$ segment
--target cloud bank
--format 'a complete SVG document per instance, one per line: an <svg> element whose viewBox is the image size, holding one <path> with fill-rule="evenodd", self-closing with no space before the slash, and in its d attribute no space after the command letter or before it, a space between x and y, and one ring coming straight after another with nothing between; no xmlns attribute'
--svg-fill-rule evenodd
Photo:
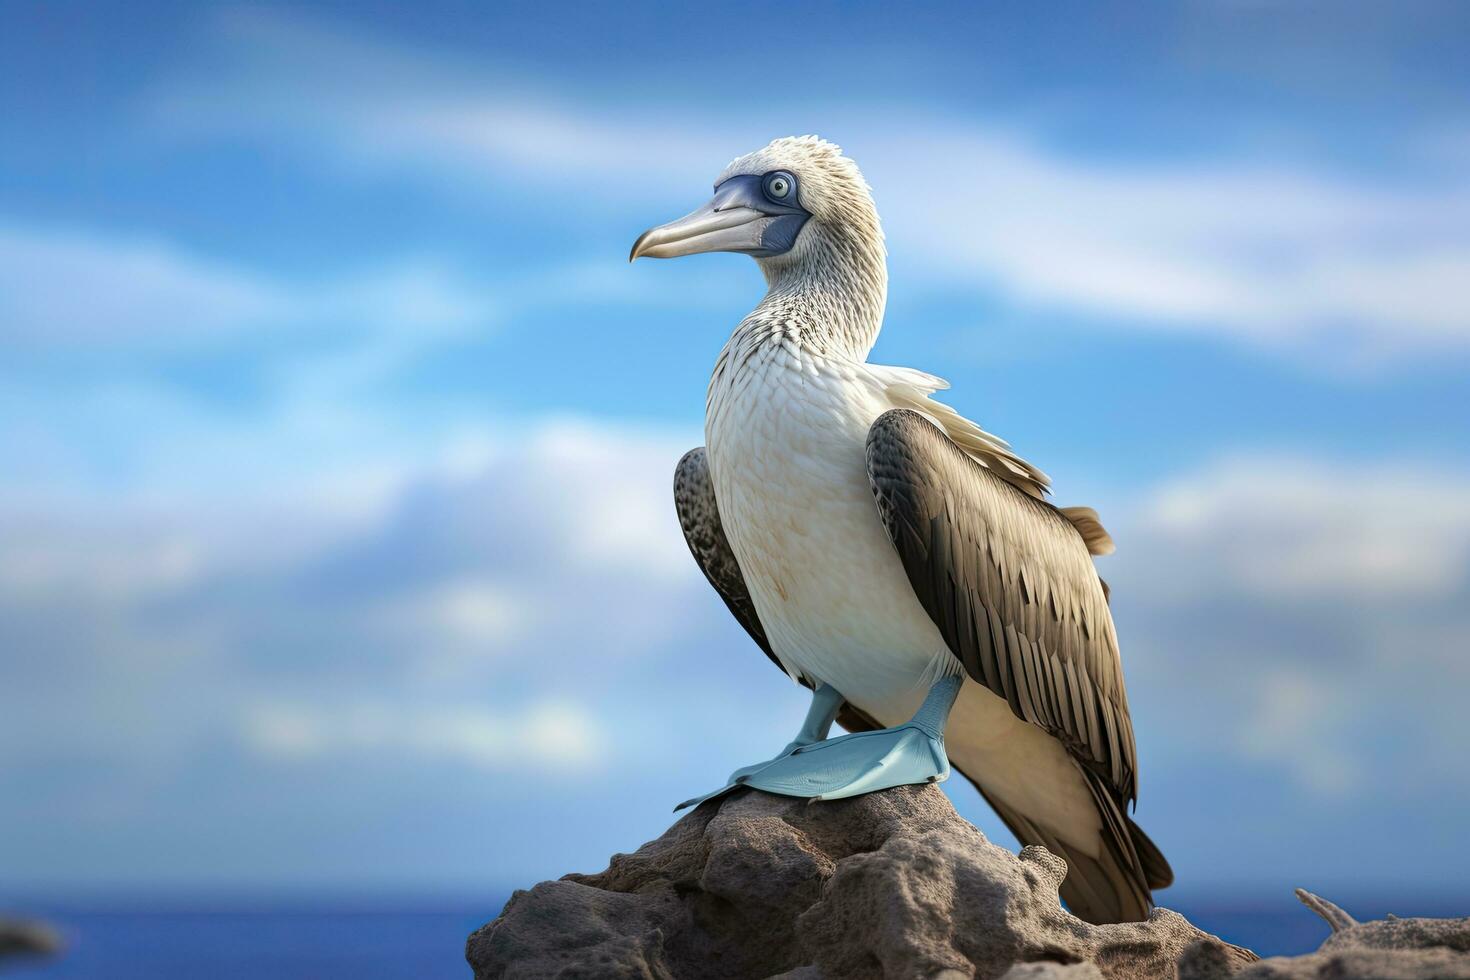
<svg viewBox="0 0 1470 980"><path fill-rule="evenodd" d="M1249 163L1178 164L1102 162L1048 148L1013 125L987 125L912 106L879 103L876 107L824 107L824 134L848 145L877 189L897 267L939 288L980 289L1021 306L1089 314L1114 329L1188 331L1357 369L1470 348L1470 300L1458 285L1470 276L1470 187L1461 179L1366 184L1344 177ZM780 114L722 111L718 128L677 100L630 109L606 92L558 92L533 77L490 73L454 60L293 19L255 12L225 19L217 39L226 67L180 80L156 91L146 114L171 139L218 141L254 138L292 146L309 162L365 180L416 178L444 192L495 196L516 183L582 209L639 205L691 206L726 160L812 117L795 106Z"/></svg>

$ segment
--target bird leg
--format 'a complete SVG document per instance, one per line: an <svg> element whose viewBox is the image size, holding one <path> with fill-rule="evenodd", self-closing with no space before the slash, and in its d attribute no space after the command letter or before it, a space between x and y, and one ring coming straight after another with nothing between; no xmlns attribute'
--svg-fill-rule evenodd
<svg viewBox="0 0 1470 980"><path fill-rule="evenodd" d="M730 776L725 787L711 793L685 801L676 807L675 811L701 803L742 785L749 776L805 747L826 740L836 717L846 700L831 685L821 684L813 691L812 700L805 718L795 738L772 759L737 769Z"/></svg>
<svg viewBox="0 0 1470 980"><path fill-rule="evenodd" d="M803 747L827 739L833 724L845 701L842 695L829 684L821 684L814 691L808 712L796 737L776 758L781 758Z"/></svg>
<svg viewBox="0 0 1470 980"><path fill-rule="evenodd" d="M894 728L855 733L801 746L741 779L742 784L769 792L818 800L836 800L901 785L944 781L950 772L943 736L945 724L963 683L959 676L947 676L935 683L911 721Z"/></svg>
<svg viewBox="0 0 1470 980"><path fill-rule="evenodd" d="M943 735L947 719L964 681L958 676L947 676L934 683L912 720L896 727L825 738L844 699L826 684L814 691L812 706L797 738L772 761L735 771L724 788L681 804L676 810L715 798L740 785L779 794L819 800L837 800L900 785L939 782L948 778L950 771Z"/></svg>

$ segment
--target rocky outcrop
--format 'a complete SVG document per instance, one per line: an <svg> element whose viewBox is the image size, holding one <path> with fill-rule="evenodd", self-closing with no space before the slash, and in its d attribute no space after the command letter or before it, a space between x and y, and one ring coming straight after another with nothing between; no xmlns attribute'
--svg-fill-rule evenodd
<svg viewBox="0 0 1470 980"><path fill-rule="evenodd" d="M499 917L470 936L466 955L478 978L638 978L642 980L864 980L868 978L1003 978L1007 980L1225 980L1352 980L1356 978L1470 978L1470 920L1401 919L1358 924L1338 906L1303 891L1298 896L1334 930L1316 954L1264 959L1199 930L1173 911L1156 909L1147 922L1096 926L1063 911L1057 894L1066 864L1040 847L1028 847L1018 856L992 843L956 813L938 786L902 787L849 800L817 803L743 790L698 808L634 854L617 854L601 874L568 876L515 893Z"/></svg>
<svg viewBox="0 0 1470 980"><path fill-rule="evenodd" d="M1187 949L1203 967L1235 972L1257 961L1255 955L1200 931L1176 913L1158 908L1147 922L1094 926L1063 911L1057 894L1066 864L1042 848L1028 847L1018 856L992 843L956 813L941 789L933 785L898 788L849 800L817 803L743 790L701 807L631 855L615 855L608 869L595 875L573 875L514 894L500 917L471 936L466 953L477 978L582 977L821 980L897 977L1005 978L1009 980L1171 977Z"/></svg>
<svg viewBox="0 0 1470 980"><path fill-rule="evenodd" d="M51 926L35 921L0 918L0 958L54 954L61 950L62 944L59 934Z"/></svg>
<svg viewBox="0 0 1470 980"><path fill-rule="evenodd" d="M1360 923L1331 902L1303 890L1296 891L1299 898L1328 922L1334 930L1317 952L1301 956L1267 958L1234 975L1234 980L1321 980L1328 978L1395 978L1407 980L1470 980L1470 918L1450 919L1398 918ZM1191 963L1187 960L1181 971L1181 980L1209 980L1219 972L1190 973Z"/></svg>

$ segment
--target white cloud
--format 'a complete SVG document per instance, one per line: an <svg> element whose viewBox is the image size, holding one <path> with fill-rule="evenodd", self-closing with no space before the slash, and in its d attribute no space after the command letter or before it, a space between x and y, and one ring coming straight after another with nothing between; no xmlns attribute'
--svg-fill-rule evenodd
<svg viewBox="0 0 1470 980"><path fill-rule="evenodd" d="M1423 185L1368 183L1306 171L1219 162L1147 166L1105 163L1045 148L1021 131L885 103L860 110L823 104L819 115L827 135L841 135L875 186L900 272L948 287L988 288L1018 303L1081 312L1118 326L1197 331L1287 351L1332 366L1374 367L1380 359L1470 347L1470 296L1460 285L1470 274L1470 186L1461 179ZM318 25L254 12L228 18L220 37L227 64L157 92L148 111L164 132L187 138L264 138L309 148L313 160L364 175L418 175L439 188L506 193L525 183L579 211L620 202L670 202L669 215L692 203L727 159L773 136L771 116L723 109L716 127L676 104L611 102L608 91L555 96L535 80L486 72L435 52L407 49ZM792 105L790 116L808 121L814 114Z"/></svg>
<svg viewBox="0 0 1470 980"><path fill-rule="evenodd" d="M577 565L638 570L668 579L684 578L690 558L673 516L672 487L673 466L684 452L698 444L697 437L610 441L600 426L564 420L545 427L531 446L526 464L537 484L536 499L558 516L559 533Z"/></svg>
<svg viewBox="0 0 1470 980"><path fill-rule="evenodd" d="M1277 454L1228 457L1165 481L1110 519L1119 553L1099 563L1110 582L1135 714L1164 720L1171 740L1155 749L1186 770L1223 751L1248 764L1278 771L1311 796L1360 799L1391 784L1411 794L1432 783L1451 793L1470 792L1470 769L1457 747L1470 733L1459 701L1470 672L1461 653L1470 645L1470 474L1391 460L1346 461Z"/></svg>
<svg viewBox="0 0 1470 980"><path fill-rule="evenodd" d="M178 351L217 346L222 339L260 336L267 331L344 330L352 336L393 334L422 338L483 326L496 315L496 304L481 291L468 286L437 263L411 258L343 280L296 283L194 255L169 243L86 232L0 226L0 338L20 348L163 350Z"/></svg>
<svg viewBox="0 0 1470 980"><path fill-rule="evenodd" d="M546 187L570 176L613 173L628 179L626 189L635 192L640 181L711 169L711 153L718 160L710 174L740 150L727 149L727 126L701 126L696 132L679 112L665 118L582 112L567 99L517 76L436 52L417 50L297 17L241 8L219 19L223 63L212 62L205 77L157 89L147 107L148 117L172 134L232 139L256 135L314 148L325 141L346 152L333 163L344 171L377 176L423 170L470 187L496 184L511 190L508 178Z"/></svg>
<svg viewBox="0 0 1470 980"><path fill-rule="evenodd" d="M200 567L199 542L191 536L174 534L168 527L120 527L111 521L105 526L77 527L74 521L59 523L32 515L4 514L0 519L7 540L0 552L0 590L14 599L73 591L90 600L130 601L152 594L167 593L196 582Z"/></svg>
<svg viewBox="0 0 1470 980"><path fill-rule="evenodd" d="M1351 702L1333 682L1297 669L1270 668L1256 677L1254 702L1238 729L1235 747L1248 758L1285 767L1297 781L1313 793L1324 796L1344 796L1362 787L1364 761L1351 755L1351 740L1342 736Z"/></svg>
<svg viewBox="0 0 1470 980"><path fill-rule="evenodd" d="M410 628L422 630L426 643L464 644L483 650L494 650L501 647L529 625L535 600L531 597L516 594L513 590L497 582L473 578L466 578L432 586L390 612L389 617Z"/></svg>
<svg viewBox="0 0 1470 980"><path fill-rule="evenodd" d="M1324 597L1376 602L1448 597L1465 588L1470 571L1470 474L1405 463L1326 464L1309 458L1259 456L1224 459L1201 471L1177 478L1158 488L1144 507L1140 530L1209 560L1189 577L1187 588L1206 583L1282 602Z"/></svg>
<svg viewBox="0 0 1470 980"><path fill-rule="evenodd" d="M109 243L85 235L30 232L0 228L0 300L4 333L10 343L53 344L81 343L123 345L151 335L167 342L189 342L265 319L278 318L287 305L278 288L230 269L185 256L157 243Z"/></svg>
<svg viewBox="0 0 1470 980"><path fill-rule="evenodd" d="M1222 333L1267 346L1293 346L1327 335L1355 338L1367 353L1465 346L1470 340L1470 302L1455 284L1470 274L1470 186L1387 188L1311 174L1222 165L1165 168L1098 164L1047 152L1017 136L938 121L900 126L876 143L867 172L879 186L896 256L908 249L950 281L982 275L1021 300L1120 318L1138 318L1146 325ZM917 164L906 153L921 146Z"/></svg>
<svg viewBox="0 0 1470 980"><path fill-rule="evenodd" d="M631 575L654 582L686 580L690 561L672 510L671 481L674 464L700 436L559 417L491 428L401 433L361 420L379 439L357 439L355 430L335 433L336 454L318 450L312 440L319 421L286 416L255 422L248 431L217 430L205 456L171 453L143 458L134 480L57 493L38 489L0 493L0 586L12 597L68 593L135 599L189 589L209 576L308 564L323 553L392 530L393 522L415 522L402 535L435 534L464 549L467 564L445 568L435 580L417 582L394 602L393 618L484 638L512 635L525 621L530 571ZM294 465L273 469L262 465L261 452L287 455ZM223 476L193 483L186 475L201 465ZM148 415L137 415L128 424L147 424Z"/></svg>
<svg viewBox="0 0 1470 980"><path fill-rule="evenodd" d="M402 754L417 760L444 760L467 763L478 768L543 771L580 769L602 760L607 737L586 707L568 701L540 701L523 708L496 710L476 705L403 705L372 701L342 706L267 704L248 710L241 729L249 747L268 757L286 761L312 762L339 756Z"/></svg>
<svg viewBox="0 0 1470 980"><path fill-rule="evenodd" d="M555 419L472 435L447 435L398 458L391 443L371 455L316 460L316 466L247 479L254 445L213 447L213 461L241 479L203 486L173 483L166 472L144 475L137 488L99 487L94 493L0 495L0 644L16 658L17 674L0 694L0 739L32 746L26 756L112 754L112 718L161 734L168 765L187 765L195 752L213 751L229 718L247 717L251 744L316 758L388 747L473 764L579 764L613 751L592 708L571 706L548 677L579 677L578 691L620 703L618 664L666 656L672 641L713 609L686 601L705 589L687 555L670 503L671 468L690 440L657 431ZM531 692L512 712L484 706L504 701L511 688ZM290 445L297 437L290 432L255 433L268 444ZM127 764L148 768L164 757L150 748ZM40 699L67 710L42 714L28 708Z"/></svg>

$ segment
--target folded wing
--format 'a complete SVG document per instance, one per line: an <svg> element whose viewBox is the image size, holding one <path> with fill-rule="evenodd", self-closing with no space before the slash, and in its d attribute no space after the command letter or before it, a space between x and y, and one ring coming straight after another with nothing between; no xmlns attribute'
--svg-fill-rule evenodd
<svg viewBox="0 0 1470 980"><path fill-rule="evenodd" d="M1117 643L1104 587L1092 563L1091 553L1111 546L1094 513L1080 508L1065 513L977 462L923 414L899 408L882 415L870 429L867 446L868 471L880 514L917 597L970 677L1006 701L1016 717L1037 726L1060 741L1082 771L1098 811L1104 839L1099 854L1083 855L1048 831L1046 814L1024 814L985 794L1021 841L1044 845L1068 858L1073 870L1063 894L1079 915L1096 919L1138 918L1147 913L1150 886L1161 887L1173 877L1159 851L1125 814L1137 793L1136 752ZM984 773L967 773L985 793Z"/></svg>

